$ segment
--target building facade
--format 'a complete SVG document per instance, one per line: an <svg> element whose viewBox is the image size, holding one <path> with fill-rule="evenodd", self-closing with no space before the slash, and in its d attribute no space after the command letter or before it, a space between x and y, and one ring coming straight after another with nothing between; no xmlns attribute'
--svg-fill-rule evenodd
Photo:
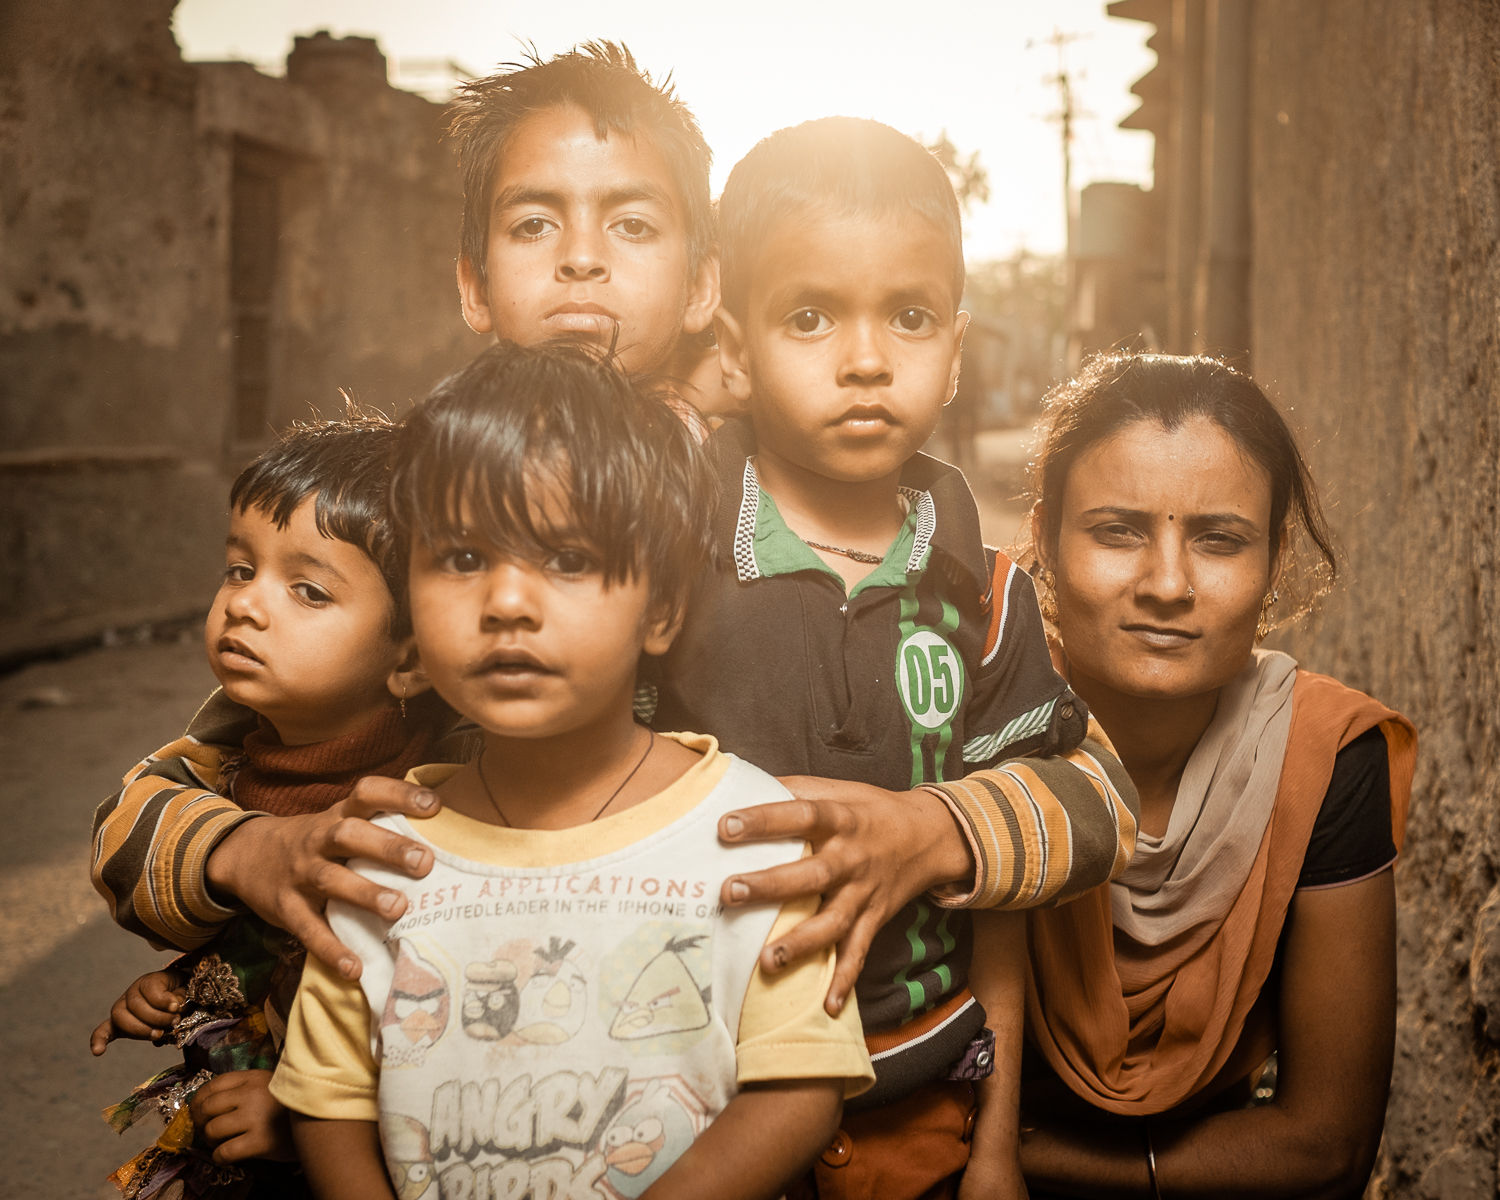
<svg viewBox="0 0 1500 1200"><path fill-rule="evenodd" d="M241 63L185 63L170 32L173 0L82 0L63 21L45 0L14 0L0 11L0 662L88 641L102 633L202 613L220 564L228 484L244 462L293 419L341 411L341 388L363 403L395 412L484 344L462 324L453 277L460 206L456 165L442 142L442 107L387 85L384 56L369 38L299 37L280 79Z"/></svg>

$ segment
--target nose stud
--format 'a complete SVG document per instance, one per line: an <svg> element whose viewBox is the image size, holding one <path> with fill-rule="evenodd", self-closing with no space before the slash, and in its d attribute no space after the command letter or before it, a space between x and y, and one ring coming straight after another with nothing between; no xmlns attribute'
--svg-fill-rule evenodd
<svg viewBox="0 0 1500 1200"><path fill-rule="evenodd" d="M1196 593L1194 588L1190 584L1186 592L1186 597L1190 599L1194 598Z"/></svg>

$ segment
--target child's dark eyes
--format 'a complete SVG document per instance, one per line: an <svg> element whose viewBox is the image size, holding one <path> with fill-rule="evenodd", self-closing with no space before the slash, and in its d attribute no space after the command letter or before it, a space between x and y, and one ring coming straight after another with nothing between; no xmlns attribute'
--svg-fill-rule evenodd
<svg viewBox="0 0 1500 1200"><path fill-rule="evenodd" d="M512 232L519 237L528 239L540 237L552 227L553 222L540 216L531 216L523 219L512 227Z"/></svg>
<svg viewBox="0 0 1500 1200"><path fill-rule="evenodd" d="M317 606L321 606L332 602L333 598L331 594L317 585L307 581L300 581L291 585L290 589L294 595L306 603Z"/></svg>
<svg viewBox="0 0 1500 1200"><path fill-rule="evenodd" d="M805 308L793 312L787 319L788 326L797 334L810 335L822 332L829 326L828 318L824 314L813 308Z"/></svg>
<svg viewBox="0 0 1500 1200"><path fill-rule="evenodd" d="M574 548L556 551L547 560L547 569L562 575L575 576L591 574L599 568L594 557L586 551Z"/></svg>
<svg viewBox="0 0 1500 1200"><path fill-rule="evenodd" d="M254 568L247 564L235 563L226 567L223 578L226 583L246 583L252 580L255 574Z"/></svg>
<svg viewBox="0 0 1500 1200"><path fill-rule="evenodd" d="M475 549L460 547L447 550L436 556L438 564L443 570L458 574L468 574L485 570L486 564L483 555Z"/></svg>
<svg viewBox="0 0 1500 1200"><path fill-rule="evenodd" d="M913 306L902 309L894 315L893 322L898 328L907 333L918 333L927 332L935 326L937 320L936 313L921 307Z"/></svg>
<svg viewBox="0 0 1500 1200"><path fill-rule="evenodd" d="M636 239L643 239L649 237L654 231L654 226L647 220L638 216L627 216L615 222L615 228L627 238Z"/></svg>

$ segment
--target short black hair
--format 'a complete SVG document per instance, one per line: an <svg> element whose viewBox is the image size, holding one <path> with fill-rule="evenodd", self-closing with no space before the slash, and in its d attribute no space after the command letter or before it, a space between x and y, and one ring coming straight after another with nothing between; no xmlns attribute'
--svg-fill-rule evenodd
<svg viewBox="0 0 1500 1200"><path fill-rule="evenodd" d="M897 215L928 220L951 246L955 304L961 298L965 280L960 209L952 182L937 158L921 144L884 123L860 118L828 117L777 131L757 143L732 170L718 202L723 306L731 312L742 316L757 259L775 226L787 218L811 211L845 215Z"/></svg>
<svg viewBox="0 0 1500 1200"><path fill-rule="evenodd" d="M232 511L260 510L280 529L285 529L302 503L315 495L314 516L321 535L347 542L362 550L378 568L394 600L393 639L409 632L409 619L388 504L389 462L397 429L385 415L350 405L342 418L295 423L239 473L231 488L229 500Z"/></svg>
<svg viewBox="0 0 1500 1200"><path fill-rule="evenodd" d="M709 180L711 153L692 111L677 97L669 75L658 84L637 63L627 46L607 41L590 41L545 61L532 50L524 62L504 64L495 74L463 83L448 108L448 136L457 146L464 198L460 252L484 283L492 193L498 164L509 140L526 117L549 108L574 105L591 118L597 138L614 134L644 138L660 150L668 164L686 212L690 271L714 251L714 225Z"/></svg>
<svg viewBox="0 0 1500 1200"><path fill-rule="evenodd" d="M453 537L474 536L524 557L543 556L566 548L551 544L552 531L537 521L534 506L538 482L556 482L568 500L575 525L598 555L606 582L645 577L654 609L663 616L679 614L693 582L709 561L716 483L696 438L664 400L623 374L595 349L563 341L525 348L502 340L442 382L400 423L392 465L391 510L403 562L418 539L431 546Z"/></svg>

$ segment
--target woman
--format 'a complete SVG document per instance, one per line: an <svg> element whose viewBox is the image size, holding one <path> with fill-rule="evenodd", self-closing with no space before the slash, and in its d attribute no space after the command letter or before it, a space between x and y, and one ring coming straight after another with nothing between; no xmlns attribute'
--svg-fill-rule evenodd
<svg viewBox="0 0 1500 1200"><path fill-rule="evenodd" d="M1394 859L1403 835L1416 739L1408 721L1362 694L1300 669L1285 655L1256 649L1279 611L1304 609L1335 565L1310 478L1283 419L1250 379L1211 359L1119 354L1100 357L1050 398L1045 444L1034 466L1033 538L1041 605L1058 632L1057 664L1110 736L1141 797L1137 853L1121 878L1070 904L1031 914L1027 1030L1046 1068L1023 1088L1023 1167L1035 1194L1092 1196L1342 1196L1362 1192L1380 1139L1392 1060L1395 1002Z"/></svg>

